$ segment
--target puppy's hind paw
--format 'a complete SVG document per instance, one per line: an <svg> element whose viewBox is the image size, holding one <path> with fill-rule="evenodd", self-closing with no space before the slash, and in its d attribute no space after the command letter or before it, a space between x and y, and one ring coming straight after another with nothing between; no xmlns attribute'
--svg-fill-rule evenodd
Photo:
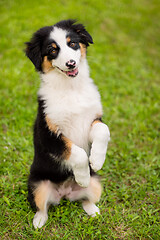
<svg viewBox="0 0 160 240"><path fill-rule="evenodd" d="M33 220L33 224L36 230L36 228L41 228L46 222L48 218L48 215L40 211L38 211L35 215Z"/></svg>
<svg viewBox="0 0 160 240"><path fill-rule="evenodd" d="M96 214L100 215L100 211L98 207L93 203L88 201L84 201L82 204L83 208L88 215L92 217L94 217L98 215Z"/></svg>

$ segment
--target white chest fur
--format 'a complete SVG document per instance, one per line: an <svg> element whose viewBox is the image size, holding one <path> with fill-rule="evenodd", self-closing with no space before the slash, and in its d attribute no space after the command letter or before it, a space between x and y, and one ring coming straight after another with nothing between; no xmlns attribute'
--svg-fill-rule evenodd
<svg viewBox="0 0 160 240"><path fill-rule="evenodd" d="M45 100L45 112L51 120L51 121L57 125L62 133L80 147L82 147L89 155L89 147L88 143L89 141L88 137L92 121L99 116L102 115L102 108L99 94L97 89L90 78L88 77L84 79L81 75L73 79L63 78L62 74L53 71L53 74L48 76L42 83L41 87L39 91L39 95L41 99Z"/></svg>

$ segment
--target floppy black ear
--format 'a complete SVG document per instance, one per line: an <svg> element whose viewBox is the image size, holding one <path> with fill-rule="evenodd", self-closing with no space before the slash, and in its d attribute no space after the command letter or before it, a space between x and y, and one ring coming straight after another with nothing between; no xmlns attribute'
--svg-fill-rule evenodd
<svg viewBox="0 0 160 240"><path fill-rule="evenodd" d="M35 67L38 71L42 71L42 67L41 67L43 59L42 52L42 50L43 44L45 40L49 35L49 33L53 30L53 26L47 26L40 29L35 33L34 34L31 40L31 41L26 43L27 46L25 52L26 52L26 56L30 59L35 66Z"/></svg>
<svg viewBox="0 0 160 240"><path fill-rule="evenodd" d="M42 63L41 48L41 46L40 39L35 35L34 35L31 40L31 41L26 43L27 46L25 52L26 52L26 56L31 60L37 70L40 71L43 69L41 67Z"/></svg>
<svg viewBox="0 0 160 240"><path fill-rule="evenodd" d="M74 24L73 27L76 32L80 37L80 41L88 47L90 45L88 44L93 44L93 40L91 36L86 30L83 24Z"/></svg>

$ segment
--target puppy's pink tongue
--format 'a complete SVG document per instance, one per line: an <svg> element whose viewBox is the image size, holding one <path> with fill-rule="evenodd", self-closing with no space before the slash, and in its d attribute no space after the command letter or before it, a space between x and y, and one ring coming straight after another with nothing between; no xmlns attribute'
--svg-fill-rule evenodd
<svg viewBox="0 0 160 240"><path fill-rule="evenodd" d="M78 69L73 69L75 70L69 71L66 72L68 76L74 76L78 74Z"/></svg>

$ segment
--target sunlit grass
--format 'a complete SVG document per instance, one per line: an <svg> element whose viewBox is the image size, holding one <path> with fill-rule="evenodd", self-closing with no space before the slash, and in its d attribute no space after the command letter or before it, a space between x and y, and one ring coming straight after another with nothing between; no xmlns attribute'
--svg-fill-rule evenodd
<svg viewBox="0 0 160 240"><path fill-rule="evenodd" d="M159 125L160 117L159 105L160 101L160 70L159 66L160 52L160 5L158 0L152 1L145 0L139 1L114 0L104 1L92 1L84 0L80 1L64 0L60 1L2 0L0 4L0 58L1 62L0 75L0 127L1 193L0 206L1 210L0 227L0 239L131 239L160 239L160 233L159 229L160 219L160 129ZM91 74L101 93L104 112L103 120L109 127L112 134L105 165L99 173L102 177L102 181L104 188L103 194L99 206L102 215L93 219L87 216L82 209L80 203L71 203L63 200L58 207L51 207L49 211L49 218L47 224L41 229L35 231L32 224L34 214L27 201L27 178L33 157L32 128L36 113L37 105L36 96L40 81L38 75L24 53L24 42L28 41L34 31L43 26L53 24L60 20L70 18L76 19L85 24L94 40L94 45L88 49L88 58Z"/></svg>

